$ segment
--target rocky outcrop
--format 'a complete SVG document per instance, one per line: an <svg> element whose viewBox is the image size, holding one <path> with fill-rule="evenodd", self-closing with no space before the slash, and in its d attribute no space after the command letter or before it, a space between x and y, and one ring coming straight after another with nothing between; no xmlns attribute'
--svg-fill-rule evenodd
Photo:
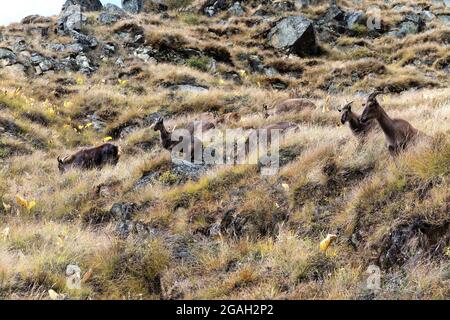
<svg viewBox="0 0 450 320"><path fill-rule="evenodd" d="M283 19L277 23L275 27L271 29L268 38L272 46L278 49L285 50L296 54L300 56L311 55L318 53L318 47L316 41L314 26L312 21L302 16L292 16Z"/></svg>
<svg viewBox="0 0 450 320"><path fill-rule="evenodd" d="M63 11L61 13L57 21L57 30L56 30L58 34L63 35L69 34L73 31L81 31L82 23L86 21L86 17L82 14L80 5L73 5L68 7Z"/></svg>
<svg viewBox="0 0 450 320"><path fill-rule="evenodd" d="M88 12L91 11L98 11L102 10L103 6L100 0L67 0L64 4L62 8L62 11L64 11L68 8L73 5L79 5L82 11Z"/></svg>
<svg viewBox="0 0 450 320"><path fill-rule="evenodd" d="M125 11L119 7L113 4L107 4L104 8L104 9L97 18L98 21L102 24L112 24L122 19L127 17L127 15Z"/></svg>
<svg viewBox="0 0 450 320"><path fill-rule="evenodd" d="M122 3L122 7L124 10L133 14L136 14L142 11L143 9L143 0L122 0L121 3Z"/></svg>

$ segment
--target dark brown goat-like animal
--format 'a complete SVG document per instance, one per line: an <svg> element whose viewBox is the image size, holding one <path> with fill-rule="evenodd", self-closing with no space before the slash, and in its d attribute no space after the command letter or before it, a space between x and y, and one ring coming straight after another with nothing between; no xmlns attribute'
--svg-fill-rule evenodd
<svg viewBox="0 0 450 320"><path fill-rule="evenodd" d="M164 124L164 119L161 117L156 120L154 127L154 131L160 131L160 137L161 143L164 149L171 151L177 145L183 141L183 137L181 137L177 140L172 138L172 133L167 131ZM195 150L194 146L201 146L203 152L203 143L187 130L190 136L191 141L190 142L190 151L191 149L190 161L194 162Z"/></svg>
<svg viewBox="0 0 450 320"><path fill-rule="evenodd" d="M103 166L108 164L115 165L118 163L120 156L120 152L118 147L112 144L108 143L97 147L88 149L84 149L74 154L63 159L59 157L57 159L58 163L58 167L61 173L64 173L68 168L75 167L85 169L102 168Z"/></svg>
<svg viewBox="0 0 450 320"><path fill-rule="evenodd" d="M361 117L361 121L364 123L373 119L377 120L385 135L386 140L389 152L393 156L397 155L415 140L419 133L419 131L413 127L410 123L402 119L394 119L390 118L383 108L380 105L376 99L377 96L383 92L377 91L369 95L366 105Z"/></svg>
<svg viewBox="0 0 450 320"><path fill-rule="evenodd" d="M366 122L361 122L360 117L351 110L351 106L353 102L349 102L342 109L338 109L339 112L341 112L341 122L344 126L347 122L353 134L357 137L362 139L367 136L370 131L375 128L375 124L376 120L373 119Z"/></svg>

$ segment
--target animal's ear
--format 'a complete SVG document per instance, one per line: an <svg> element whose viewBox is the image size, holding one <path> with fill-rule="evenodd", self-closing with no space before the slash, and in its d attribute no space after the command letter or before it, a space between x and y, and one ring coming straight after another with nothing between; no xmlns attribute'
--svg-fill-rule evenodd
<svg viewBox="0 0 450 320"><path fill-rule="evenodd" d="M58 155L57 160L59 164L63 164L63 161L62 160Z"/></svg>

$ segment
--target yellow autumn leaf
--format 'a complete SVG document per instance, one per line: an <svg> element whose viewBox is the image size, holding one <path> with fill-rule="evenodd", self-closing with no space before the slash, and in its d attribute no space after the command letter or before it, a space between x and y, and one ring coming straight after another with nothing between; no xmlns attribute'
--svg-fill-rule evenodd
<svg viewBox="0 0 450 320"><path fill-rule="evenodd" d="M85 127L83 125L79 125L78 128L80 130L81 130Z"/></svg>
<svg viewBox="0 0 450 320"><path fill-rule="evenodd" d="M29 202L27 208L28 210L32 210L36 205L36 201L34 200L33 200Z"/></svg>
<svg viewBox="0 0 450 320"><path fill-rule="evenodd" d="M78 77L76 80L76 83L79 85L83 85L84 83L84 79L82 77Z"/></svg>
<svg viewBox="0 0 450 320"><path fill-rule="evenodd" d="M29 211L31 211L36 205L36 200L28 201L22 197L18 195L16 197L16 202L21 206Z"/></svg>
<svg viewBox="0 0 450 320"><path fill-rule="evenodd" d="M113 138L110 136L106 137L102 140L105 142L111 141Z"/></svg>
<svg viewBox="0 0 450 320"><path fill-rule="evenodd" d="M29 207L28 206L28 201L22 197L18 195L16 195L16 202L21 206L25 208Z"/></svg>
<svg viewBox="0 0 450 320"><path fill-rule="evenodd" d="M85 126L85 128L88 128L92 126L93 124L91 121L89 124L88 122Z"/></svg>
<svg viewBox="0 0 450 320"><path fill-rule="evenodd" d="M325 239L323 239L320 243L320 250L324 252L328 249L331 244L337 239L337 235L333 234L328 234Z"/></svg>

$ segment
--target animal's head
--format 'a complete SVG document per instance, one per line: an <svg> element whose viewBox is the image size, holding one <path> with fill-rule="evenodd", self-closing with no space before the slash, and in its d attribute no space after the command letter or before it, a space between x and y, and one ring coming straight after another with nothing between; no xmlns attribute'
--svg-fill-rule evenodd
<svg viewBox="0 0 450 320"><path fill-rule="evenodd" d="M378 95L384 93L380 91L376 91L369 95L368 99L367 97L367 101L363 106L365 107L360 119L362 122L366 122L377 117L379 110L380 106L376 98Z"/></svg>
<svg viewBox="0 0 450 320"><path fill-rule="evenodd" d="M155 122L153 126L155 132L156 131L160 131L164 129L164 121L162 117L159 117Z"/></svg>
<svg viewBox="0 0 450 320"><path fill-rule="evenodd" d="M66 170L66 166L64 162L64 159L61 159L58 155L57 160L58 164L58 168L60 172L60 173L64 173Z"/></svg>
<svg viewBox="0 0 450 320"><path fill-rule="evenodd" d="M349 120L349 114L351 111L351 106L353 102L348 103L343 107L340 109L337 110L342 113L341 118L341 123L344 124Z"/></svg>

